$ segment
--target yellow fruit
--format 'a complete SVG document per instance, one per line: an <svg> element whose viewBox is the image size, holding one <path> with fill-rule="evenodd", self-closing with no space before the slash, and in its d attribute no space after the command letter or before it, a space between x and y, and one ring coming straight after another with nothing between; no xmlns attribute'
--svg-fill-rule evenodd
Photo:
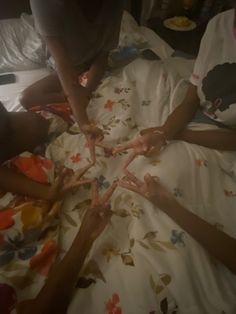
<svg viewBox="0 0 236 314"><path fill-rule="evenodd" d="M177 27L187 27L191 25L191 20L184 16L180 16L178 17L174 17L171 21L172 24Z"/></svg>

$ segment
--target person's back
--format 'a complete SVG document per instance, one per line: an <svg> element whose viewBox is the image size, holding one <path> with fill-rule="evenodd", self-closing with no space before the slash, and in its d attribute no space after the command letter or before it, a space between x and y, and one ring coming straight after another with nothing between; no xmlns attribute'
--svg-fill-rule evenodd
<svg viewBox="0 0 236 314"><path fill-rule="evenodd" d="M36 26L40 34L44 37L49 37L53 36L60 37L65 45L74 66L82 65L93 60L101 51L109 51L117 46L119 37L120 23L123 7L122 1L110 1L104 0L90 2L72 0L68 1L52 0L45 1L35 0L31 0L32 11L36 21Z"/></svg>

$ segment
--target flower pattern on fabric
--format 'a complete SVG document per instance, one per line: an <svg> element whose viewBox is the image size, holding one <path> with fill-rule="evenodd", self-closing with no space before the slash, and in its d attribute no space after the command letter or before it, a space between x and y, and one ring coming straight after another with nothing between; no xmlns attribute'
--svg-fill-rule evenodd
<svg viewBox="0 0 236 314"><path fill-rule="evenodd" d="M49 183L48 179L48 175L47 172L53 169L53 164L51 161L44 158L40 156L36 156L29 153L24 153L26 154L21 154L21 155L12 160L11 165L12 167L16 167L20 172L24 174L28 177L40 183Z"/></svg>
<svg viewBox="0 0 236 314"><path fill-rule="evenodd" d="M236 197L236 193L232 191L226 190L224 190L224 193L226 197Z"/></svg>
<svg viewBox="0 0 236 314"><path fill-rule="evenodd" d="M105 307L105 313L108 314L122 314L122 310L121 307L118 306L120 302L120 299L118 294L116 293L114 293L110 299L106 302Z"/></svg>
<svg viewBox="0 0 236 314"><path fill-rule="evenodd" d="M204 167L202 166L207 167L208 167L208 161L203 159L196 159L196 165L200 167Z"/></svg>
<svg viewBox="0 0 236 314"><path fill-rule="evenodd" d="M103 175L100 175L97 179L97 181L99 189L107 189L110 185L110 184Z"/></svg>
<svg viewBox="0 0 236 314"><path fill-rule="evenodd" d="M78 154L74 155L70 158L73 163L79 163L81 160L81 154L80 153L76 153Z"/></svg>
<svg viewBox="0 0 236 314"><path fill-rule="evenodd" d="M36 271L40 274L44 276L47 276L56 258L58 251L58 247L54 240L48 240L44 245L40 253L36 255L31 259L30 264L30 268Z"/></svg>
<svg viewBox="0 0 236 314"><path fill-rule="evenodd" d="M174 245L178 245L182 247L185 247L186 246L184 240L185 232L182 231L172 230L170 241L171 239L171 241Z"/></svg>
<svg viewBox="0 0 236 314"><path fill-rule="evenodd" d="M11 227L15 224L13 217L15 212L13 209L10 208L5 210L0 211L0 231L3 230L5 230Z"/></svg>
<svg viewBox="0 0 236 314"><path fill-rule="evenodd" d="M58 220L56 215L48 222L48 215L53 205L47 201L31 199L28 197L8 193L0 192L0 313L10 313L16 302L16 299L21 300L20 296L21 292L32 287L32 291L39 286L39 282L45 279L55 260L57 253ZM45 184L51 183L55 173L54 165L52 161L40 156L26 152L6 163L6 166L19 172L33 180ZM3 301L1 298L4 293L8 293Z"/></svg>
<svg viewBox="0 0 236 314"><path fill-rule="evenodd" d="M109 100L108 100L104 106L104 108L108 110L108 111L112 111L114 103L113 101Z"/></svg>
<svg viewBox="0 0 236 314"><path fill-rule="evenodd" d="M37 251L37 246L33 241L33 243L28 240L32 238L25 237L18 231L13 229L12 234L6 235L6 240L2 234L4 240L2 242L0 248L0 267L4 266L8 264L17 257L19 260L26 261L32 257Z"/></svg>

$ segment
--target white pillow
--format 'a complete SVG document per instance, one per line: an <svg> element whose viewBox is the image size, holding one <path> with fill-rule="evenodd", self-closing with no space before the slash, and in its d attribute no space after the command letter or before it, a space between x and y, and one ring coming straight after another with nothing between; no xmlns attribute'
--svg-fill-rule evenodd
<svg viewBox="0 0 236 314"><path fill-rule="evenodd" d="M133 17L126 11L124 11L122 19L120 35L119 42L119 47L128 47L145 48L147 45L147 41L145 37L142 33L139 26Z"/></svg>
<svg viewBox="0 0 236 314"><path fill-rule="evenodd" d="M35 30L33 17L23 13L20 19L9 19L0 21L0 72L14 71L25 70L33 69L41 67L45 64L46 56L46 48L42 40L36 30Z"/></svg>

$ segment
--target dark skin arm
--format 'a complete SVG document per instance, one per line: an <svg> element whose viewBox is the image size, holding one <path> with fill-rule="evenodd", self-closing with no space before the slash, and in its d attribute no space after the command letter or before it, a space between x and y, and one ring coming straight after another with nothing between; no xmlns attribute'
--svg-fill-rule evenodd
<svg viewBox="0 0 236 314"><path fill-rule="evenodd" d="M97 87L104 74L107 64L108 56L108 52L104 52L98 55L93 62L89 70L88 77L88 82L86 88L80 85L78 81L78 73L72 63L64 45L59 37L47 37L46 42L49 49L56 62L58 74L64 91L67 96L76 119L78 122L82 130L84 126L89 125L90 123L86 110L91 94Z"/></svg>
<svg viewBox="0 0 236 314"><path fill-rule="evenodd" d="M166 140L181 140L187 142L214 149L225 151L236 151L236 131L232 129L225 129L201 131L194 131L186 129L186 126L192 119L199 107L199 99L197 93L197 89L195 86L191 85L184 100L180 106L176 108L172 114L168 118L162 127L155 127L143 130L142 130L140 139L145 143L149 153L150 147L154 147L154 152L159 153L161 147L162 147ZM120 145L115 151L122 151L131 148L129 144L125 145ZM138 147L133 140L133 142L134 149ZM155 134L156 131L161 133ZM150 154L146 154L147 157Z"/></svg>
<svg viewBox="0 0 236 314"><path fill-rule="evenodd" d="M76 285L77 279L83 265L86 257L94 242L104 230L109 222L112 214L112 212L108 203L110 198L117 187L117 183L115 181L100 199L98 192L98 187L97 182L93 181L92 184L91 195L92 199L91 206L87 211L83 220L79 231L71 247L61 262L60 262L53 268L45 285L35 299L21 303L18 307L18 313L21 314L53 314L52 313L65 314Z"/></svg>
<svg viewBox="0 0 236 314"><path fill-rule="evenodd" d="M86 112L86 108L88 104L89 100L89 95L86 91L78 82L78 75L76 70L72 64L70 60L69 56L60 38L58 37L46 37L46 42L50 52L54 58L57 67L57 71L64 91L70 103L73 112L76 119L81 127L90 123Z"/></svg>
<svg viewBox="0 0 236 314"><path fill-rule="evenodd" d="M187 124L191 121L198 109L200 104L200 101L197 92L197 87L191 84L190 85L190 86L185 97L183 101L174 111L167 119L163 126L161 128L162 130L165 134L166 139L170 140L175 138L175 135L179 133L181 131L186 128Z"/></svg>
<svg viewBox="0 0 236 314"><path fill-rule="evenodd" d="M29 196L37 199L50 200L51 200L51 191L50 186L45 184L41 184L30 179L25 176L5 167L1 166L3 167L0 167L0 189L4 191L11 192L17 194Z"/></svg>
<svg viewBox="0 0 236 314"><path fill-rule="evenodd" d="M86 87L86 88L91 96L92 92L96 90L100 82L103 77L108 65L108 52L101 52L96 58L92 64L89 70L88 75L88 81Z"/></svg>
<svg viewBox="0 0 236 314"><path fill-rule="evenodd" d="M164 212L178 224L182 228L187 232L206 249L206 250L220 261L236 275L236 240L207 222L190 211L178 203L174 197L160 182L158 177L151 177L150 175L146 175L143 182L130 173L126 173L127 180L121 180L119 184L121 187L126 188L143 196Z"/></svg>
<svg viewBox="0 0 236 314"><path fill-rule="evenodd" d="M176 137L177 140L181 140L190 143L195 144L213 149L225 151L235 151L236 149L236 130L220 129L218 130L199 131L185 130L181 132Z"/></svg>
<svg viewBox="0 0 236 314"><path fill-rule="evenodd" d="M79 171L74 174L69 173L69 171L65 169L61 170L59 176L55 180L53 184L42 184L30 179L24 175L16 172L13 170L3 166L0 167L0 190L17 194L31 197L36 199L52 201L63 198L67 192L79 187L80 185L92 181L82 178L84 174L88 169L92 167L92 164L90 164Z"/></svg>
<svg viewBox="0 0 236 314"><path fill-rule="evenodd" d="M199 107L200 103L197 93L197 88L191 84L183 101L174 111L167 119L163 126L159 127L154 127L147 129L142 130L139 136L133 140L128 143L121 145L114 149L113 153L115 154L129 149L133 149L133 153L127 163L129 163L136 157L135 155L143 154L147 157L149 157L160 152L163 146L165 146L166 141L169 140L175 139L177 135L184 129L185 129L187 124L191 121Z"/></svg>

